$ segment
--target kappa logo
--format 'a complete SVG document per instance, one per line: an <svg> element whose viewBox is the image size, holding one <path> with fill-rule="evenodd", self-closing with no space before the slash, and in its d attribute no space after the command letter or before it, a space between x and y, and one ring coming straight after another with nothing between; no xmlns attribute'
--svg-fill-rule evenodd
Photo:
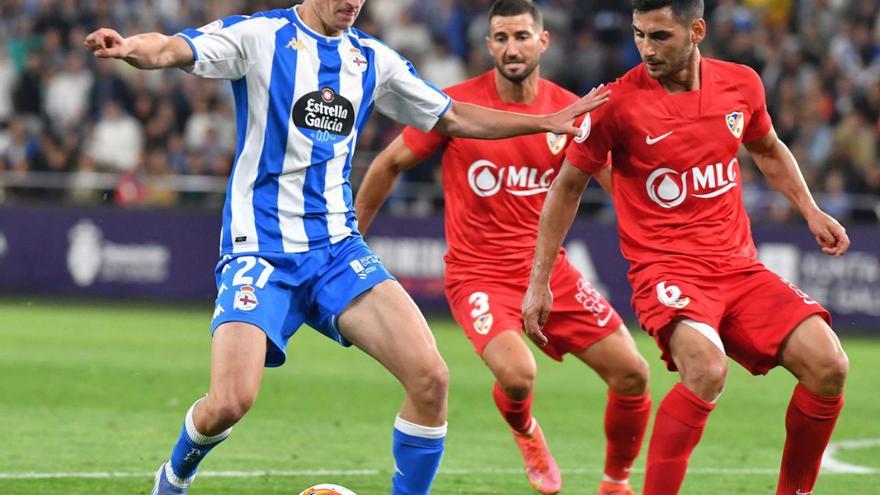
<svg viewBox="0 0 880 495"><path fill-rule="evenodd" d="M548 146L553 154L557 155L565 149L565 145L567 144L568 136L564 134L560 135L549 131L546 135L547 141Z"/></svg>
<svg viewBox="0 0 880 495"><path fill-rule="evenodd" d="M725 121L728 129L737 139L741 138L744 130L744 113L737 111L738 112L733 112L725 116Z"/></svg>
<svg viewBox="0 0 880 495"><path fill-rule="evenodd" d="M286 46L286 48L291 49L295 51L304 50L308 47L297 37L293 37L290 41Z"/></svg>
<svg viewBox="0 0 880 495"><path fill-rule="evenodd" d="M254 287L250 285L243 285L235 294L233 306L234 309L249 312L256 308L259 303Z"/></svg>
<svg viewBox="0 0 880 495"><path fill-rule="evenodd" d="M738 168L738 160L735 158L730 161L726 167L720 162L703 166L692 167L691 169L681 173L673 169L664 167L657 169L650 174L646 182L646 188L649 198L661 207L669 209L681 205L689 195L689 187L694 198L708 199L720 196L737 186Z"/></svg>

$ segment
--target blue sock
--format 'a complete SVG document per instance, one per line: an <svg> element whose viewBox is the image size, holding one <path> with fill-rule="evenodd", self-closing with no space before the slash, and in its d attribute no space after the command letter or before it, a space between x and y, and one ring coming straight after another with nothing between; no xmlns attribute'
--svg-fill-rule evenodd
<svg viewBox="0 0 880 495"><path fill-rule="evenodd" d="M209 451L228 437L232 428L212 437L205 436L196 430L193 419L194 404L187 413L180 436L171 454L170 465L175 476L181 481L191 478L197 469L200 462Z"/></svg>
<svg viewBox="0 0 880 495"><path fill-rule="evenodd" d="M402 419L398 416L395 421L395 425L393 433L393 454L395 461L395 473L392 479L392 495L427 495L439 467L444 450L444 444L447 428L446 424L439 427L428 427L414 424Z"/></svg>

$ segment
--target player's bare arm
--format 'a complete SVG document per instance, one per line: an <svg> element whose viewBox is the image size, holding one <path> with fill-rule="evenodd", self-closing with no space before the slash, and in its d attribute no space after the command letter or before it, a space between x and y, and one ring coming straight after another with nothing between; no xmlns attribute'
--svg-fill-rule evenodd
<svg viewBox="0 0 880 495"><path fill-rule="evenodd" d="M150 33L135 35L127 38L120 35L117 31L107 28L101 28L88 35L84 41L84 46L95 53L95 57L121 59L138 69L155 69L191 66L194 62L194 55L192 50L184 40L177 36L168 36L158 33Z"/></svg>
<svg viewBox="0 0 880 495"><path fill-rule="evenodd" d="M358 192L355 202L355 209L358 220L358 228L361 233L366 233L381 206L391 191L400 174L416 166L421 160L413 154L404 141L400 134L387 148L377 155L369 167Z"/></svg>
<svg viewBox="0 0 880 495"><path fill-rule="evenodd" d="M559 134L577 134L581 129L573 124L577 118L605 104L610 99L610 92L599 86L570 106L554 114L537 116L500 111L462 102L453 102L452 106L436 124L435 130L446 135L458 137L484 139L500 139L543 132L553 132Z"/></svg>
<svg viewBox="0 0 880 495"><path fill-rule="evenodd" d="M823 212L815 202L801 173L795 158L787 147L778 137L773 128L766 136L746 145L758 167L772 185L784 195L798 208L808 223L809 228L823 252L829 255L838 256L845 254L851 244L843 226L832 217Z"/></svg>
<svg viewBox="0 0 880 495"><path fill-rule="evenodd" d="M552 269L564 239L570 228L578 209L581 197L590 179L590 175L573 166L566 160L556 179L552 183L540 217L535 256L532 268L529 287L523 299L522 308L524 329L528 336L539 345L544 345L549 341L541 331L549 316L553 300L549 285Z"/></svg>

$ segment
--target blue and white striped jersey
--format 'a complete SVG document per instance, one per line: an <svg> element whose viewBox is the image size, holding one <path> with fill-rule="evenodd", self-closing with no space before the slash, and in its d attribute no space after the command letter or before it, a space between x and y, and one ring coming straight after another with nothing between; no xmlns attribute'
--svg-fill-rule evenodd
<svg viewBox="0 0 880 495"><path fill-rule="evenodd" d="M375 105L380 112L404 124L430 130L451 104L450 98L420 78L410 63L379 41L353 28L334 38L317 34L301 21L295 7L218 20L199 29L186 29L178 35L192 46L196 62L186 70L201 77L231 80L236 104L238 140L236 156L227 191L221 239L221 255L250 252L302 252L336 243L358 233L349 178L357 138Z"/></svg>

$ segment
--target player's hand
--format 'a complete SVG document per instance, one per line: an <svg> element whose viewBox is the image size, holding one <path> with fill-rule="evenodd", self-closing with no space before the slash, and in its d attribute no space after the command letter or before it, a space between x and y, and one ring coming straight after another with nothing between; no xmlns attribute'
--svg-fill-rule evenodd
<svg viewBox="0 0 880 495"><path fill-rule="evenodd" d="M124 58L128 55L126 39L120 35L117 31L107 28L102 28L93 32L86 37L84 41L84 46L88 49L94 52L95 56L99 58Z"/></svg>
<svg viewBox="0 0 880 495"><path fill-rule="evenodd" d="M581 132L580 128L574 124L575 120L579 117L596 109L608 102L610 98L611 91L604 89L604 84L592 89L586 96L564 109L554 114L548 116L550 128L547 130L559 134L569 134L576 135Z"/></svg>
<svg viewBox="0 0 880 495"><path fill-rule="evenodd" d="M549 316L553 301L553 296L549 286L545 285L541 286L530 285L524 297L522 304L522 313L524 329L526 333L537 345L542 346L546 345L548 341L547 337L541 332Z"/></svg>
<svg viewBox="0 0 880 495"><path fill-rule="evenodd" d="M818 209L814 214L807 218L809 229L814 236L822 251L826 254L834 256L841 256L846 253L851 243L845 229L839 222L829 215Z"/></svg>

